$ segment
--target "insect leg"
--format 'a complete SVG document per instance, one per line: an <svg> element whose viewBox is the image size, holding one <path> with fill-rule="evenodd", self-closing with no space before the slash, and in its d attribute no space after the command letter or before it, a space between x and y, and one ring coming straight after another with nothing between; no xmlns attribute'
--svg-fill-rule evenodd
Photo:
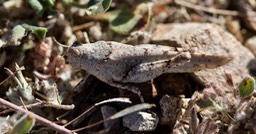
<svg viewBox="0 0 256 134"><path fill-rule="evenodd" d="M140 99L141 102L144 102L144 99L142 95L141 96L141 92L138 87L132 86L128 84L125 84L113 82L112 83L108 83L109 85L122 89L133 92L133 93L137 94Z"/></svg>
<svg viewBox="0 0 256 134"><path fill-rule="evenodd" d="M190 53L188 52L183 52L185 53L181 53L171 59L166 59L149 62L143 63L140 64L135 66L128 72L126 77L124 77L124 82L140 83L148 81L157 77L164 73L169 72L169 73L182 72L182 70L176 70L181 66L182 66L190 61Z"/></svg>

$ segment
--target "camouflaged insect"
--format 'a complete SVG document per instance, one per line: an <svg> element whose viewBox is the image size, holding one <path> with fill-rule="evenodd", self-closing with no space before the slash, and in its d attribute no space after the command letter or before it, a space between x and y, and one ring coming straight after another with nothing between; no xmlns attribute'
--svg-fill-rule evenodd
<svg viewBox="0 0 256 134"><path fill-rule="evenodd" d="M142 83L148 81L157 77L164 73L174 73L193 72L198 71L202 69L210 69L218 67L223 65L229 62L232 58L227 56L221 55L215 55L194 53L173 47L150 44L143 44L134 46L126 44L110 41L109 42L103 41L98 41L98 42L81 45L74 43L69 50L67 54L68 58L68 62L75 68L80 68L87 71L90 74L95 76L102 81L112 86L120 88L129 90L135 93L140 95L139 89L129 86L129 83Z"/></svg>

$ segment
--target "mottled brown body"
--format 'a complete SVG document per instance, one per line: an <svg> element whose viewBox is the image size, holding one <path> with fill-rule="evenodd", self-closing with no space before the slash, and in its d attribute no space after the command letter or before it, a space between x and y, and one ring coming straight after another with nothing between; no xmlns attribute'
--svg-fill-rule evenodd
<svg viewBox="0 0 256 134"><path fill-rule="evenodd" d="M232 58L222 55L214 55L193 53L180 49L173 47L150 44L145 44L133 46L116 42L112 42L98 41L98 42L81 45L76 44L76 43L72 45L67 55L68 57L68 61L73 67L78 68L85 70L90 74L95 76L102 81L107 83L113 86L126 89L129 87L125 86L129 83L142 83L148 81L157 77L164 73L174 73L193 72L198 71L202 69L209 69L218 67L225 64L229 62Z"/></svg>

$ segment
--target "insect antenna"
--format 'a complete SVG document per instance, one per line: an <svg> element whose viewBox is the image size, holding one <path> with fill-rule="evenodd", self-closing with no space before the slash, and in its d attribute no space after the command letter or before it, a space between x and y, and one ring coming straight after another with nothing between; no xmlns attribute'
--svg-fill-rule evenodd
<svg viewBox="0 0 256 134"><path fill-rule="evenodd" d="M59 42L58 42L54 36L52 36L52 40L58 45L64 47L62 48L67 48L66 51L63 52L62 56L64 57L66 55L70 48L70 46L65 46L67 45L62 44Z"/></svg>

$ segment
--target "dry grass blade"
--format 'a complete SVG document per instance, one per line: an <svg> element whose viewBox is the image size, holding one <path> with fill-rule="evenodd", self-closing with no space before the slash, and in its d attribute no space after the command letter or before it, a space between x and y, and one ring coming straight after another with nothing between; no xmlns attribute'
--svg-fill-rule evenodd
<svg viewBox="0 0 256 134"><path fill-rule="evenodd" d="M102 101L98 103L97 103L85 111L77 117L66 124L64 125L65 127L71 124L77 120L90 111L96 107L104 104L116 102L123 103L130 103L132 102L128 99L130 98L125 98L119 97L121 98L114 98Z"/></svg>

